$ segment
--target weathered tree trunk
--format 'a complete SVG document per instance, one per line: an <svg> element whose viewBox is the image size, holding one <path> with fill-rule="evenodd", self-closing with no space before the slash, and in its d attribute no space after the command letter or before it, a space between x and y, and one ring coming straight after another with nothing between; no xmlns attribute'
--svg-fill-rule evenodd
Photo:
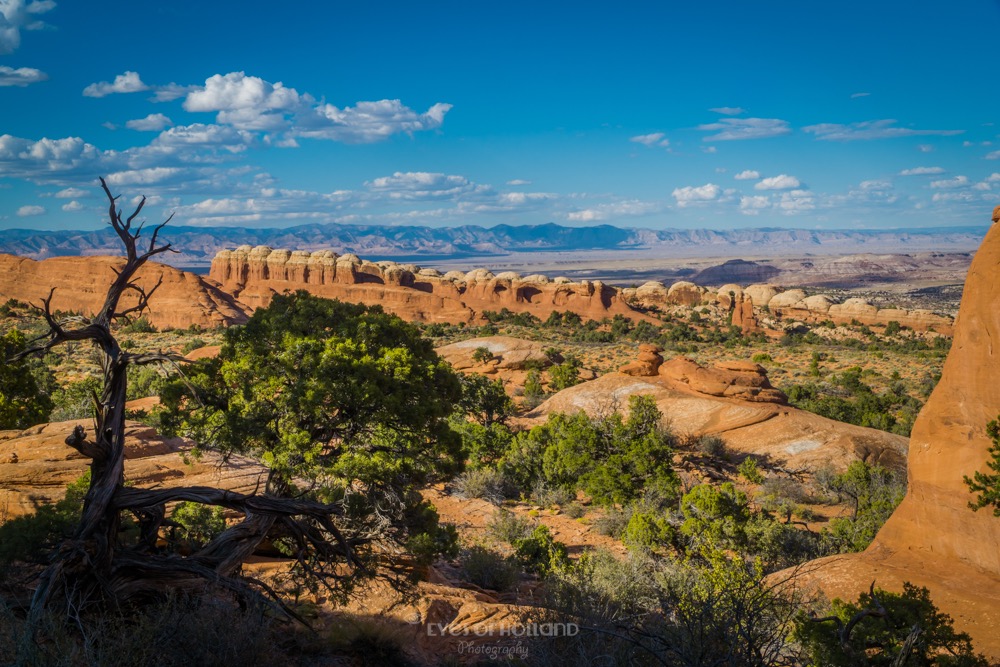
<svg viewBox="0 0 1000 667"><path fill-rule="evenodd" d="M334 568L316 570L311 561L340 562L359 569L352 550L365 539L345 539L331 517L343 515L341 505L262 495L245 495L208 487L188 487L148 490L124 486L125 412L128 366L179 361L179 357L164 353L134 354L122 350L112 332L112 323L143 312L160 283L147 291L135 281L137 271L152 257L171 250L170 244L157 246L157 236L169 219L155 228L144 254L136 250L143 223L133 230L132 224L143 208L145 197L124 222L117 201L101 178L102 187L108 198L110 223L126 248L125 262L109 289L101 311L91 319L79 318L57 321L51 309L52 291L39 307L49 326L49 331L18 357L46 351L62 343L90 340L100 349L104 388L95 399L95 431L92 441L80 425L65 442L92 460L90 486L85 498L81 519L71 538L62 543L40 577L32 599L31 617L36 619L59 600L71 617L93 604L119 604L174 590L204 588L206 581L242 597L276 596L263 583L240 577L241 566L269 534L289 538L299 545L298 561L308 570L320 576L332 574ZM165 520L166 503L189 500L242 512L245 518L189 557L155 552L158 533ZM141 536L138 545L121 546L119 535L124 511L138 518ZM135 304L123 307L121 298L130 291L136 295Z"/></svg>

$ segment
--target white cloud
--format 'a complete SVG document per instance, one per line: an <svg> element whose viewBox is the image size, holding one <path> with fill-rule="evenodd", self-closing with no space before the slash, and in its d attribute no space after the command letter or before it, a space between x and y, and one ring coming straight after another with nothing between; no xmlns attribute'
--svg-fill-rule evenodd
<svg viewBox="0 0 1000 667"><path fill-rule="evenodd" d="M993 160L1000 159L1000 150L996 150L998 151L993 151L989 153L985 156L985 159L989 160Z"/></svg>
<svg viewBox="0 0 1000 667"><path fill-rule="evenodd" d="M706 147L702 147L702 151L705 153L709 154L713 154L717 152L717 147L713 146L708 146Z"/></svg>
<svg viewBox="0 0 1000 667"><path fill-rule="evenodd" d="M921 144L917 146L917 147L920 152L927 153L933 152L934 148L932 145L926 144Z"/></svg>
<svg viewBox="0 0 1000 667"><path fill-rule="evenodd" d="M47 27L45 23L36 17L53 9L57 4L52 0L37 0L27 3L22 0L1 0L0 5L0 55L6 55L12 53L20 46L21 40L20 30L38 30Z"/></svg>
<svg viewBox="0 0 1000 667"><path fill-rule="evenodd" d="M869 96L872 94L868 92L857 92L859 93L854 93L849 96L853 99L855 99Z"/></svg>
<svg viewBox="0 0 1000 667"><path fill-rule="evenodd" d="M79 188L70 187L59 191L54 194L54 197L65 199L73 199L88 196L88 192Z"/></svg>
<svg viewBox="0 0 1000 667"><path fill-rule="evenodd" d="M682 188L677 188L673 190L672 195L675 199L679 207L684 207L706 203L718 199L722 193L722 189L716 184L709 183L701 186L686 186Z"/></svg>
<svg viewBox="0 0 1000 667"><path fill-rule="evenodd" d="M107 176L106 180L109 185L146 185L159 183L176 176L182 173L182 169L174 167L154 167L150 168L131 170L112 173Z"/></svg>
<svg viewBox="0 0 1000 667"><path fill-rule="evenodd" d="M77 212L83 210L84 206L79 202L75 200L72 200L61 207L62 210L68 212Z"/></svg>
<svg viewBox="0 0 1000 667"><path fill-rule="evenodd" d="M703 138L704 141L722 141L755 139L772 137L784 135L791 132L788 121L777 119L749 118L724 118L714 123L699 125L697 129L716 133Z"/></svg>
<svg viewBox="0 0 1000 667"><path fill-rule="evenodd" d="M42 215L46 213L46 209L44 207L36 205L27 205L20 207L17 211L17 216L22 217L28 217Z"/></svg>
<svg viewBox="0 0 1000 667"><path fill-rule="evenodd" d="M787 192L782 192L779 200L774 203L774 207L780 210L787 215L793 215L800 212L812 210L816 207L813 194L805 190L792 190Z"/></svg>
<svg viewBox="0 0 1000 667"><path fill-rule="evenodd" d="M184 109L190 112L217 112L217 121L240 129L269 131L286 129L289 125L287 114L295 112L312 99L303 97L293 88L285 87L281 81L273 84L258 77L248 76L243 72L233 72L225 75L217 74L207 79L204 86L188 93L183 105Z"/></svg>
<svg viewBox="0 0 1000 667"><path fill-rule="evenodd" d="M20 87L24 87L31 84L47 80L49 78L47 74L37 69L24 67L15 69L7 66L0 66L0 87L15 86Z"/></svg>
<svg viewBox="0 0 1000 667"><path fill-rule="evenodd" d="M744 196L740 198L740 212L746 215L758 215L761 210L768 208L771 204L770 199L766 196L759 195L757 196Z"/></svg>
<svg viewBox="0 0 1000 667"><path fill-rule="evenodd" d="M444 117L453 106L446 103L437 103L421 114L407 107L398 99L384 100L369 102L359 102L353 107L339 108L331 104L321 105L310 114L298 119L295 129L296 136L333 140L348 143L370 143L385 139L394 134L438 129L443 123Z"/></svg>
<svg viewBox="0 0 1000 667"><path fill-rule="evenodd" d="M838 141L870 140L901 137L934 135L941 136L949 136L959 134L964 130L919 130L910 128L896 127L897 120L891 119L882 119L884 120L866 121L849 124L824 123L804 127L803 131L814 134L818 140Z"/></svg>
<svg viewBox="0 0 1000 667"><path fill-rule="evenodd" d="M512 179L514 180L507 181L505 185L512 186L524 186L532 184L530 180L517 179Z"/></svg>
<svg viewBox="0 0 1000 667"><path fill-rule="evenodd" d="M759 179L760 175L758 171L754 170L745 170L733 176L735 180L750 180Z"/></svg>
<svg viewBox="0 0 1000 667"><path fill-rule="evenodd" d="M306 93L302 94L280 82L274 83L240 72L232 72L225 75L215 75L207 79L205 85L189 91L182 106L189 112L215 112L217 123L241 130L288 134L272 140L276 145L295 146L294 136L332 140L347 143L369 143L385 139L394 134L438 129L452 105L438 102L421 114L407 107L399 100L364 101L342 108L326 103L317 104L314 97Z"/></svg>
<svg viewBox="0 0 1000 667"><path fill-rule="evenodd" d="M745 109L738 107L715 107L708 110L723 115L739 115L745 113Z"/></svg>
<svg viewBox="0 0 1000 667"><path fill-rule="evenodd" d="M756 190L784 190L788 189L799 188L801 184L797 178L784 174L772 177L765 178L759 182L754 186Z"/></svg>
<svg viewBox="0 0 1000 667"><path fill-rule="evenodd" d="M417 200L451 199L460 195L485 194L492 191L490 187L474 184L463 176L423 172L396 172L391 176L381 177L365 183L372 192L384 193L393 199Z"/></svg>
<svg viewBox="0 0 1000 667"><path fill-rule="evenodd" d="M647 215L661 210L661 205L655 202L649 202L637 200L628 200L612 203L602 204L589 208L567 213L566 220L580 222L594 222L623 217Z"/></svg>
<svg viewBox="0 0 1000 667"><path fill-rule="evenodd" d="M947 189L962 188L968 186L970 182L967 176L959 175L953 178L934 181L930 183L930 188L943 189Z"/></svg>
<svg viewBox="0 0 1000 667"><path fill-rule="evenodd" d="M945 173L944 169L940 167L917 167L915 168L905 169L898 173L902 176L925 175L935 175Z"/></svg>
<svg viewBox="0 0 1000 667"><path fill-rule="evenodd" d="M664 138L666 136L662 131L649 134L634 136L629 139L629 141L642 144L646 146L660 146L665 147L669 146L669 140Z"/></svg>
<svg viewBox="0 0 1000 667"><path fill-rule="evenodd" d="M116 76L113 82L99 82L88 85L83 91L83 95L89 97L101 98L113 94L119 94L139 92L149 90L149 86L141 81L139 74L133 71L126 71L123 74Z"/></svg>
<svg viewBox="0 0 1000 667"><path fill-rule="evenodd" d="M125 123L127 128L139 131L161 131L173 125L172 119L161 113L150 114L143 118L139 119L130 120Z"/></svg>

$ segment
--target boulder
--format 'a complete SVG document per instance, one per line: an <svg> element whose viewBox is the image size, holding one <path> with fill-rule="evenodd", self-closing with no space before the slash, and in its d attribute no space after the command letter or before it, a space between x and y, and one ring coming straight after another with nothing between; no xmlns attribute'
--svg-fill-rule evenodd
<svg viewBox="0 0 1000 667"><path fill-rule="evenodd" d="M776 286L768 284L752 284L744 289L744 293L750 300L755 308L761 308L767 306L772 298L777 295L780 291Z"/></svg>
<svg viewBox="0 0 1000 667"><path fill-rule="evenodd" d="M622 366L619 370L620 373L633 376L656 376L660 367L663 362L663 358L660 353L664 350L659 346L654 344L641 344L639 347L639 353L636 360Z"/></svg>
<svg viewBox="0 0 1000 667"><path fill-rule="evenodd" d="M784 394L770 385L765 369L761 365L750 363L718 362L714 368L705 368L689 358L676 357L660 366L659 374L686 385L694 392L711 396L732 398L746 401L784 404L788 401Z"/></svg>

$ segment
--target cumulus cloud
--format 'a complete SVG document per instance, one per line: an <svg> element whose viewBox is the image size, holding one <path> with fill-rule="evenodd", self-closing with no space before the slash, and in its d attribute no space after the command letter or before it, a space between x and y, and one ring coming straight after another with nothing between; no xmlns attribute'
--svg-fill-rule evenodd
<svg viewBox="0 0 1000 667"><path fill-rule="evenodd" d="M530 180L517 179L512 179L514 180L507 181L505 185L512 186L524 186L532 184Z"/></svg>
<svg viewBox="0 0 1000 667"><path fill-rule="evenodd" d="M437 103L421 114L407 107L399 99L368 102L359 102L353 107L339 108L330 104L322 105L300 119L294 131L297 136L332 140L347 143L369 143L379 141L395 134L431 130L441 127L445 116L452 106L446 103Z"/></svg>
<svg viewBox="0 0 1000 667"><path fill-rule="evenodd" d="M83 95L88 97L101 98L113 94L120 94L140 92L151 89L148 85L141 81L139 74L133 71L126 71L123 74L116 76L113 82L109 82L103 81L90 84L83 91Z"/></svg>
<svg viewBox="0 0 1000 667"><path fill-rule="evenodd" d="M207 79L204 85L187 93L183 106L188 112L215 112L217 124L230 126L240 130L288 134L274 143L294 146L294 136L332 140L347 143L369 143L385 139L395 134L438 129L452 105L444 103L433 104L425 113L419 113L402 104L400 100L363 101L343 108L327 103L317 103L314 97L278 82L274 83L240 72L233 72L223 75L218 74Z"/></svg>
<svg viewBox="0 0 1000 667"><path fill-rule="evenodd" d="M1000 159L1000 150L996 150L998 151L993 151L989 153L985 156L985 159L989 160L993 160Z"/></svg>
<svg viewBox="0 0 1000 667"><path fill-rule="evenodd" d="M793 176L782 174L777 176L766 178L754 185L755 189L760 190L784 190L788 189L799 188L801 184L799 180Z"/></svg>
<svg viewBox="0 0 1000 667"><path fill-rule="evenodd" d="M83 209L84 207L81 203L75 200L73 200L61 206L61 210L68 212L77 212Z"/></svg>
<svg viewBox="0 0 1000 667"><path fill-rule="evenodd" d="M815 198L809 191L799 189L781 193L780 198L774 202L774 207L787 215L793 215L805 211L816 209Z"/></svg>
<svg viewBox="0 0 1000 667"><path fill-rule="evenodd" d="M745 113L745 109L738 107L715 107L708 110L723 115L739 115Z"/></svg>
<svg viewBox="0 0 1000 667"><path fill-rule="evenodd" d="M73 199L88 196L88 192L79 188L70 187L56 192L53 196L57 198L68 199Z"/></svg>
<svg viewBox="0 0 1000 667"><path fill-rule="evenodd" d="M161 113L150 114L143 118L139 119L130 120L125 123L127 128L139 131L161 131L173 125L172 119Z"/></svg>
<svg viewBox="0 0 1000 667"><path fill-rule="evenodd" d="M854 93L849 96L853 99L855 99L869 96L872 94L868 92L856 92L858 93Z"/></svg>
<svg viewBox="0 0 1000 667"><path fill-rule="evenodd" d="M921 130L896 126L897 121L893 119L882 119L884 120L866 121L849 124L823 123L804 127L803 131L814 134L818 140L833 141L846 141L869 140L916 136L949 136L961 134L964 130Z"/></svg>
<svg viewBox="0 0 1000 667"><path fill-rule="evenodd" d="M22 217L31 217L45 214L47 210L43 207L38 205L26 205L21 207L17 211L17 216Z"/></svg>
<svg viewBox="0 0 1000 667"><path fill-rule="evenodd" d="M0 66L0 87L7 87L11 86L24 87L31 84L47 80L49 78L47 74L37 69L33 68L23 67L15 69L7 66Z"/></svg>
<svg viewBox="0 0 1000 667"><path fill-rule="evenodd" d="M752 180L760 178L759 172L755 170L745 170L741 172L734 175L734 179L739 180Z"/></svg>
<svg viewBox="0 0 1000 667"><path fill-rule="evenodd" d="M746 215L758 215L761 210L768 208L771 204L770 199L766 196L758 195L756 196L742 196L740 199L740 212Z"/></svg>
<svg viewBox="0 0 1000 667"><path fill-rule="evenodd" d="M709 183L699 186L687 186L673 190L672 195L675 199L679 207L684 207L702 204L713 201L718 199L722 193L722 188L715 184Z"/></svg>
<svg viewBox="0 0 1000 667"><path fill-rule="evenodd" d="M626 200L624 201L602 204L596 206L567 213L566 220L580 222L594 222L623 217L639 216L654 213L662 209L659 203L636 200Z"/></svg>
<svg viewBox="0 0 1000 667"><path fill-rule="evenodd" d="M953 178L934 181L930 183L930 188L941 189L950 189L966 187L971 183L968 177L963 175L958 175Z"/></svg>
<svg viewBox="0 0 1000 667"><path fill-rule="evenodd" d="M109 185L147 185L159 183L177 176L182 172L182 169L175 167L153 167L149 168L129 170L112 173L107 176L106 180Z"/></svg>
<svg viewBox="0 0 1000 667"><path fill-rule="evenodd" d="M649 134L634 136L629 139L629 141L642 144L649 147L656 146L660 146L665 147L669 146L669 140L664 138L666 136L662 131Z"/></svg>
<svg viewBox="0 0 1000 667"><path fill-rule="evenodd" d="M714 133L703 138L703 141L720 141L758 139L784 135L792 132L787 120L775 119L752 118L723 118L716 122L700 125L696 129Z"/></svg>
<svg viewBox="0 0 1000 667"><path fill-rule="evenodd" d="M311 100L302 97L294 88L285 87L281 81L273 84L258 77L248 76L243 72L233 72L225 75L218 74L208 78L202 88L189 92L183 104L184 109L190 112L217 112L217 122L246 130L285 130L289 124L287 114L292 113Z"/></svg>
<svg viewBox="0 0 1000 667"><path fill-rule="evenodd" d="M935 175L945 173L944 169L940 167L917 167L915 168L905 169L898 173L902 176L925 175Z"/></svg>
<svg viewBox="0 0 1000 667"><path fill-rule="evenodd" d="M383 193L393 199L416 200L450 199L462 195L491 193L491 188L473 183L464 176L439 173L417 172L395 172L392 176L380 177L365 184L373 192Z"/></svg>
<svg viewBox="0 0 1000 667"><path fill-rule="evenodd" d="M30 31L43 29L47 25L37 17L55 8L56 4L53 0L36 0L27 3L22 0L1 0L0 5L0 55L6 55L14 52L21 45L21 29Z"/></svg>
<svg viewBox="0 0 1000 667"><path fill-rule="evenodd" d="M933 152L934 148L932 145L926 144L921 144L916 147L921 152L926 153Z"/></svg>

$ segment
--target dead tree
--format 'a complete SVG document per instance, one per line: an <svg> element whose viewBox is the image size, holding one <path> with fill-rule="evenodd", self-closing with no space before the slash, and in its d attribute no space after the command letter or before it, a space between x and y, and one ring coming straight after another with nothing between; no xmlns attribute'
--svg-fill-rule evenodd
<svg viewBox="0 0 1000 667"><path fill-rule="evenodd" d="M78 526L53 554L51 562L40 575L31 601L31 617L37 620L45 609L74 616L95 605L124 605L160 597L168 591L204 589L208 583L242 598L278 597L263 583L241 575L241 566L266 537L283 536L296 545L300 564L314 575L341 576L360 566L353 552L367 537L342 533L334 521L344 513L341 505L262 494L241 494L209 487L185 487L146 489L125 486L125 410L128 367L178 361L179 357L166 353L133 353L122 350L111 329L114 322L143 313L161 282L146 290L136 280L137 272L153 257L172 250L170 244L158 244L159 234L170 218L155 227L143 249L138 246L144 223L134 224L146 201L144 197L124 221L116 200L102 177L101 185L109 201L109 222L125 247L126 256L97 315L58 320L51 307L53 291L38 308L50 329L18 357L45 352L61 344L76 341L90 341L99 349L104 383L100 395L95 395L95 422L92 440L79 425L65 443L91 460L91 479ZM242 514L244 519L189 556L157 552L155 545L160 526L164 525L166 504L185 500L226 508ZM119 535L125 515L132 514L140 526L139 544L123 545ZM134 300L123 303L124 295L135 295Z"/></svg>

